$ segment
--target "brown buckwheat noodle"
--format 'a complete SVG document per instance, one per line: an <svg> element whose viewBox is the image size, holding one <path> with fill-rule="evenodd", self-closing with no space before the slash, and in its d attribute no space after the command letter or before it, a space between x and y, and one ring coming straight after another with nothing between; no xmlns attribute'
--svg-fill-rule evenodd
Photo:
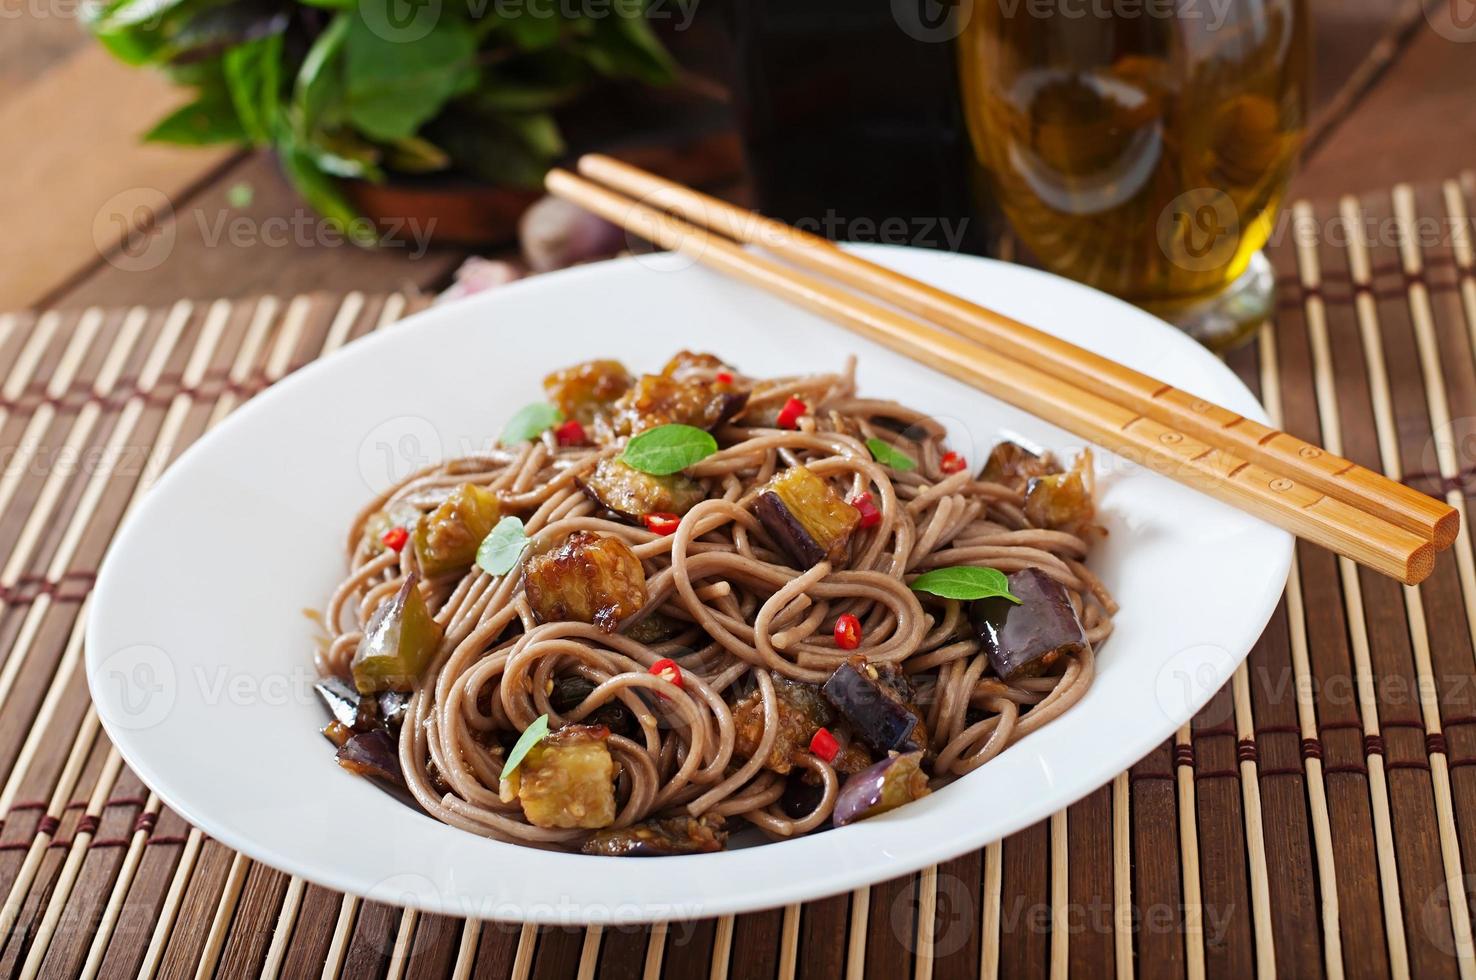
<svg viewBox="0 0 1476 980"><path fill-rule="evenodd" d="M915 593L906 580L931 568L980 563L1007 572L1037 566L1068 589L1093 647L1110 634L1114 601L1084 565L1089 543L1076 535L1029 526L1020 493L965 472L943 473L944 431L933 419L900 404L856 397L853 362L841 372L759 382L749 402L749 417L796 394L812 408L799 431L729 425L716 432L721 450L688 470L709 492L669 537L605 518L575 482L615 448L562 448L549 432L536 442L464 456L416 472L362 509L348 531L349 574L329 598L325 617L331 639L319 655L320 672L347 677L363 624L417 567L413 548L373 556L362 543L365 520L387 505L409 504L428 512L461 483L472 482L498 492L505 512L521 515L535 548L581 529L621 538L641 560L647 577L648 604L631 621L657 611L682 627L672 639L651 646L580 622L536 623L515 573L497 578L476 567L421 584L445 638L409 704L398 745L409 790L428 813L452 826L509 842L578 849L591 830L539 828L525 821L519 802L503 803L498 791L501 756L495 734L520 731L545 712L552 726L578 722L611 699L620 701L640 724L637 738L609 737L618 772L616 828L661 813L739 817L775 839L803 834L825 823L835 803L840 779L828 763L806 753L800 763L823 789L817 806L798 820L779 807L786 778L761 767L775 739L777 712L773 675L819 684L853 652L838 649L829 628L843 612L859 617L868 661L900 664L915 684L931 742L934 787L980 767L1019 738L1056 718L1082 697L1093 677L1092 651L1062 659L1052 675L1007 684L996 677L968 628L962 603ZM754 489L795 462L855 492L870 490L883 516L878 526L855 533L847 567L793 568L752 512ZM765 732L753 758L737 756L730 702L755 689L763 693ZM597 686L576 711L561 716L548 701L552 680L575 674ZM900 473L875 462L864 441L882 437L918 460L916 470ZM648 672L664 656L679 660L685 684L678 689Z"/></svg>

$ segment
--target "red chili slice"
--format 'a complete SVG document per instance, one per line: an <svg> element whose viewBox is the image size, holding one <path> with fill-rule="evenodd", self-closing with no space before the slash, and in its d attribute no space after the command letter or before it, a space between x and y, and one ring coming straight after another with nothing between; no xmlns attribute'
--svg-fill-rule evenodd
<svg viewBox="0 0 1476 980"><path fill-rule="evenodd" d="M672 513L664 512L654 512L643 516L643 522L647 528L658 535L667 536L675 532L680 524L680 516Z"/></svg>
<svg viewBox="0 0 1476 980"><path fill-rule="evenodd" d="M837 644L841 649L854 650L860 645L862 634L861 625L857 617L848 613L842 615L838 618L834 628L834 636Z"/></svg>
<svg viewBox="0 0 1476 980"><path fill-rule="evenodd" d="M836 738L826 728L822 727L816 731L810 742L809 747L810 752L829 764L837 757L840 747Z"/></svg>
<svg viewBox="0 0 1476 980"><path fill-rule="evenodd" d="M875 504L870 491L864 491L850 499L849 503L858 510L861 516L859 524L860 528L868 528L877 525L881 519L881 514Z"/></svg>
<svg viewBox="0 0 1476 980"><path fill-rule="evenodd" d="M716 374L715 379L718 383L725 384L732 384L735 380L734 375L725 371Z"/></svg>
<svg viewBox="0 0 1476 980"><path fill-rule="evenodd" d="M940 468L944 473L951 474L960 472L965 469L967 464L965 459L957 453L951 451L944 454L940 461Z"/></svg>
<svg viewBox="0 0 1476 980"><path fill-rule="evenodd" d="M790 397L783 405L778 415L777 423L779 427L789 429L797 428L798 419L808 412L808 407L803 401L795 397Z"/></svg>
<svg viewBox="0 0 1476 980"><path fill-rule="evenodd" d="M653 663L649 670L651 674L661 678L679 688L683 687L683 679L681 669L675 661L669 658L662 658Z"/></svg>
<svg viewBox="0 0 1476 980"><path fill-rule="evenodd" d="M562 446L581 446L589 444L587 435L582 425L576 420L570 419L556 428L555 433L558 443Z"/></svg>
<svg viewBox="0 0 1476 980"><path fill-rule="evenodd" d="M407 542L409 534L406 528L402 526L396 526L385 532L382 536L381 540L385 547L397 553L401 551Z"/></svg>

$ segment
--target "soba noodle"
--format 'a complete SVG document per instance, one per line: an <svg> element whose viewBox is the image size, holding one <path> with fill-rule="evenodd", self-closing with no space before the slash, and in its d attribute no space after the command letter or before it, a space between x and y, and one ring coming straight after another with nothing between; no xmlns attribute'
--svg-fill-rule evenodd
<svg viewBox="0 0 1476 980"><path fill-rule="evenodd" d="M1084 564L1090 544L1081 534L1030 526L1021 490L943 468L945 431L934 419L900 404L858 397L850 362L842 372L755 382L745 414L715 431L720 450L686 470L708 493L667 536L610 518L581 490L580 481L620 445L562 448L551 431L518 447L495 448L424 468L370 502L351 522L347 539L348 573L326 605L329 640L318 657L320 672L346 678L366 622L418 567L414 548L373 553L363 532L372 515L404 504L429 513L456 487L469 482L496 492L504 514L519 514L536 552L583 530L619 538L637 555L646 575L647 604L612 634L584 621L537 621L517 572L494 577L479 567L421 580L421 589L444 636L409 700L397 743L408 791L426 812L450 825L507 842L577 849L590 829L536 826L498 788L507 743L542 714L553 728L582 722L607 703L618 702L638 725L607 740L616 768L617 828L663 814L740 818L775 839L811 832L829 820L844 777L817 755L805 753L789 778L763 767L779 731L776 677L820 685L851 655L831 637L837 616L854 613L865 637L858 651L871 664L896 664L911 678L925 725L934 788L970 772L1077 703L1093 679L1093 650L1110 632L1113 601ZM921 594L907 584L921 571L956 565L985 565L1006 573L1036 567L1066 588L1090 644L1056 663L1049 675L1007 683L996 677L960 602ZM855 533L845 562L796 569L752 510L755 489L784 468L800 463L850 495L869 490L881 514L878 525ZM762 698L764 727L756 752L739 752L732 705L753 690ZM583 677L594 689L573 711L561 715L549 698L556 679ZM793 395L810 410L794 431L755 424ZM882 437L915 458L917 468L903 473L877 462L865 444ZM653 613L672 623L676 634L649 645L624 634ZM809 811L797 815L781 803L787 784L798 777L815 787ZM679 662L684 684L676 689L649 671L661 657Z"/></svg>

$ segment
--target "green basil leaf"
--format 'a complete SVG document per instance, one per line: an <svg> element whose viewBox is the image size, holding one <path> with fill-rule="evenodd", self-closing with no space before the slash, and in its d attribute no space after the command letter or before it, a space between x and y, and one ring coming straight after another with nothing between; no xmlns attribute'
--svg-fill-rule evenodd
<svg viewBox="0 0 1476 980"><path fill-rule="evenodd" d="M1018 605L1022 601L1009 591L1007 577L1000 570L984 567L956 566L927 571L909 585L915 591L927 592L944 598L964 600L973 600L994 597L1002 597Z"/></svg>
<svg viewBox="0 0 1476 980"><path fill-rule="evenodd" d="M525 729L509 754L502 770L501 777L505 780L517 769L530 749L549 735L549 722L547 714L540 716Z"/></svg>
<svg viewBox="0 0 1476 980"><path fill-rule="evenodd" d="M557 407L546 403L533 403L516 412L508 421L499 438L499 442L504 445L512 445L533 439L549 428L563 421L563 415Z"/></svg>
<svg viewBox="0 0 1476 980"><path fill-rule="evenodd" d="M175 111L156 124L144 137L146 141L191 145L204 145L244 141L246 135L239 122L233 102L223 89L203 91L197 99Z"/></svg>
<svg viewBox="0 0 1476 980"><path fill-rule="evenodd" d="M907 472L915 469L917 465L915 460L893 447L888 443L878 438L872 438L866 439L866 444L874 459L878 462L900 472Z"/></svg>
<svg viewBox="0 0 1476 980"><path fill-rule="evenodd" d="M466 23L440 14L440 4L423 5L404 25L373 4L360 4L354 14L345 45L345 95L348 120L368 138L387 142L416 135L422 126L440 113L450 100L473 89L477 85L476 38Z"/></svg>
<svg viewBox="0 0 1476 980"><path fill-rule="evenodd" d="M622 455L622 460L632 467L647 474L661 476L673 474L697 463L716 452L718 448L716 441L710 433L692 426L680 424L667 424L643 431L630 439Z"/></svg>
<svg viewBox="0 0 1476 980"><path fill-rule="evenodd" d="M281 34L273 34L230 49L225 53L222 62L226 83L240 123L250 140L259 145L269 144L272 139L280 102L283 38Z"/></svg>
<svg viewBox="0 0 1476 980"><path fill-rule="evenodd" d="M516 516L504 516L481 543L476 554L476 564L492 575L506 575L516 567L528 544L523 522Z"/></svg>

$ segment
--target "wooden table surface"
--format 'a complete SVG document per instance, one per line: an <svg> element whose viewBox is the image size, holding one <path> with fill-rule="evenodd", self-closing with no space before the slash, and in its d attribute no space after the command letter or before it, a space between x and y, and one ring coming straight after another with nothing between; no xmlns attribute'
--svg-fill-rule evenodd
<svg viewBox="0 0 1476 980"><path fill-rule="evenodd" d="M56 306L166 304L176 299L290 294L313 289L438 289L466 255L448 247L413 256L410 249L368 252L347 245L268 239L269 219L305 219L308 214L281 178L268 155L143 145L136 136L181 100L180 93L152 74L121 66L88 40L74 18L74 0L0 0L0 160L5 160L0 209L8 233L0 237L0 310ZM1458 28L1471 19L1474 0L1313 0L1317 50L1313 137L1293 196L1325 198L1391 184L1449 177L1476 162L1476 30ZM245 185L254 192L249 206L233 206L231 190ZM739 167L735 144L731 144L732 167Z"/></svg>

